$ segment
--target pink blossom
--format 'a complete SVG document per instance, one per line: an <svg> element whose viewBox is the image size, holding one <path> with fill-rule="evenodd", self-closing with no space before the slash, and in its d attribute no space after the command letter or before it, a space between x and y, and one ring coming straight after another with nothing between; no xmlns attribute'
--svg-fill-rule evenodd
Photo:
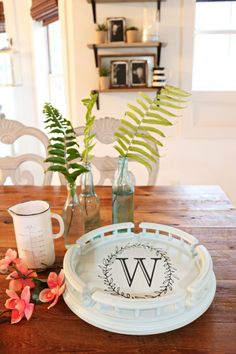
<svg viewBox="0 0 236 354"><path fill-rule="evenodd" d="M29 286L31 289L35 287L35 285L32 278L36 278L37 277L37 273L33 271L28 269L28 268L25 264L21 259L17 259L15 263L17 270L9 274L6 279L10 280L9 285L9 290L18 291L19 291L25 287L25 286ZM23 277L27 276L31 278Z"/></svg>
<svg viewBox="0 0 236 354"><path fill-rule="evenodd" d="M17 252L15 251L16 250L8 249L6 253L4 258L0 260L0 271L4 271L8 269L9 265L16 260L17 256Z"/></svg>
<svg viewBox="0 0 236 354"><path fill-rule="evenodd" d="M42 302L49 302L53 300L54 300L50 306L47 308L49 309L54 306L57 302L60 295L64 292L65 288L64 277L64 272L62 269L59 274L58 276L55 272L50 272L49 276L47 281L49 288L44 289L40 292L39 296L39 300Z"/></svg>
<svg viewBox="0 0 236 354"><path fill-rule="evenodd" d="M5 306L6 308L12 310L11 320L11 324L17 323L25 316L28 321L31 317L33 312L34 307L34 303L30 303L30 287L26 285L22 291L20 298L15 291L10 290L6 290L6 292L9 297L10 298L6 300Z"/></svg>

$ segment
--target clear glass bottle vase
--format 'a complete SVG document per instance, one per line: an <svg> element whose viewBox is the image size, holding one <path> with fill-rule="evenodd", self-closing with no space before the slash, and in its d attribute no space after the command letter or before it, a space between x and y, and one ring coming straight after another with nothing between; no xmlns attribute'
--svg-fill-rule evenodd
<svg viewBox="0 0 236 354"><path fill-rule="evenodd" d="M81 194L79 195L79 199L80 203L84 210L84 214L85 232L86 233L100 227L100 201L98 195L95 193L93 181L93 177L91 169L91 163L87 163L83 166L89 171L87 172L82 174L81 177Z"/></svg>
<svg viewBox="0 0 236 354"><path fill-rule="evenodd" d="M65 242L65 247L68 248L74 244L75 244L77 239L81 237L84 233L84 212L79 200L76 190L76 183L67 183L67 198L63 210L63 214L62 214L64 222L65 228L64 234Z"/></svg>
<svg viewBox="0 0 236 354"><path fill-rule="evenodd" d="M118 169L116 172L112 187L112 220L113 224L117 223L128 222L134 222L134 185L130 176L128 169L128 157L119 157L118 164Z"/></svg>

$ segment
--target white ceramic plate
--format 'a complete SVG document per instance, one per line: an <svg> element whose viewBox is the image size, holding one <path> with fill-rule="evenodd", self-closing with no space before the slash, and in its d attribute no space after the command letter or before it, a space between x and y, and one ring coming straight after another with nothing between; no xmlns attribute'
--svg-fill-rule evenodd
<svg viewBox="0 0 236 354"><path fill-rule="evenodd" d="M113 332L136 335L142 335L166 332L183 326L193 321L206 311L214 298L216 286L216 281L212 266L212 259L204 246L200 245L197 239L189 234L177 229L168 226L149 223L140 224L141 232L137 234L132 233L133 223L128 223L107 226L95 230L83 236L76 245L72 246L67 252L64 259L64 268L67 286L63 298L71 310L81 318L95 326Z"/></svg>

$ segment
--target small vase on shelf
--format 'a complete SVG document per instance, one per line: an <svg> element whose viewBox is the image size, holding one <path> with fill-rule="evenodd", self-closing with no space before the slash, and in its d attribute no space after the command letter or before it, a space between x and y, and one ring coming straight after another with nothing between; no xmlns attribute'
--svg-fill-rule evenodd
<svg viewBox="0 0 236 354"><path fill-rule="evenodd" d="M94 190L93 177L91 169L91 163L86 163L85 162L84 167L89 171L81 175L81 192L79 196L79 200L81 205L82 206L84 211L84 215L85 233L86 233L100 227L100 203L98 195L96 194Z"/></svg>
<svg viewBox="0 0 236 354"><path fill-rule="evenodd" d="M134 185L130 176L128 169L128 157L119 157L118 164L118 169L116 172L114 180L112 187L112 220L113 224L117 223L128 222L134 222Z"/></svg>
<svg viewBox="0 0 236 354"><path fill-rule="evenodd" d="M76 190L76 186L75 182L67 184L67 199L64 206L63 211L63 217L65 229L64 235L65 241L65 247L68 248L76 243L77 239L79 239L84 233L84 212L79 200Z"/></svg>

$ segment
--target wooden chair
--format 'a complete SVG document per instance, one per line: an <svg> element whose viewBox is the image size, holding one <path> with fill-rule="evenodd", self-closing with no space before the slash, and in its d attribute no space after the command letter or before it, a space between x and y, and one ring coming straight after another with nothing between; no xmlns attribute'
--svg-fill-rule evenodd
<svg viewBox="0 0 236 354"><path fill-rule="evenodd" d="M0 185L5 184L7 178L10 177L14 185L24 184L29 185L35 184L35 179L34 169L36 169L36 164L34 168L32 167L36 162L37 168L36 174L38 174L38 166L40 166L40 170L42 173L42 184L47 185L51 184L52 174L51 172L43 173L48 165L43 162L47 153L48 139L44 133L38 129L33 127L28 127L18 121L2 118L0 120L0 142L11 146L11 156L0 157ZM32 152L14 156L14 151L15 149L13 144L20 138L24 136L30 136L36 138L38 145L42 145L45 151L44 156L32 153L34 143L32 138L32 145L27 144L26 149ZM23 150L19 143L20 151Z"/></svg>
<svg viewBox="0 0 236 354"><path fill-rule="evenodd" d="M119 119L106 117L102 118L96 120L92 129L92 133L96 133L96 139L101 143L107 145L114 143L116 139L115 140L114 134L118 127L119 127L120 123ZM113 177L114 179L114 174L117 168L117 158L108 156L100 157L94 156L92 160L92 164L96 167L100 174L99 180L97 184L102 186L107 179L112 183ZM152 164L152 171L148 171L148 178L147 185L154 185L157 177L159 166L159 160L157 164ZM79 127L75 129L75 130L78 137L83 135L84 127ZM151 143L151 146L157 151L155 144ZM135 180L134 174L133 176L132 172L133 178Z"/></svg>

